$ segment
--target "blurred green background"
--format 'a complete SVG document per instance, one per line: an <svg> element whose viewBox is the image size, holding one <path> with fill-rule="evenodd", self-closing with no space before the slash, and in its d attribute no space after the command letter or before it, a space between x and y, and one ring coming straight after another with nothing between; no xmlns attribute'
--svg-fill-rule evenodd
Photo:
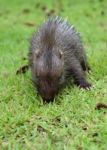
<svg viewBox="0 0 107 150"><path fill-rule="evenodd" d="M107 150L107 110L103 109L99 110L95 109L98 102L107 104L107 1L105 0L55 0L40 1L34 0L0 0L0 150L8 150L46 150ZM32 84L30 70L24 74L16 75L16 71L22 66L28 64L27 58L29 46L29 40L32 34L40 24L50 16L56 16L58 15L67 20L76 27L77 31L81 33L82 38L87 55L89 63L92 68L90 74L87 75L89 80L93 84L93 88L89 91L80 90L79 88L73 85L67 87L56 97L54 103L44 104L41 99L37 94L36 90Z"/></svg>

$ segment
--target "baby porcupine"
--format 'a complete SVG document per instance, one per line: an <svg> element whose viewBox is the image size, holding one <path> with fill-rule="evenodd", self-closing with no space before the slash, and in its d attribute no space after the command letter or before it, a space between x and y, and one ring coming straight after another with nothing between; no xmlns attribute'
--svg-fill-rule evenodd
<svg viewBox="0 0 107 150"><path fill-rule="evenodd" d="M52 101L58 92L60 85L66 83L67 79L67 78L71 76L74 80L75 84L82 88L88 88L92 85L86 80L84 71L87 71L89 68L83 46L79 35L76 31L74 27L67 22L62 19L58 17L54 17L56 18L51 18L43 24L38 28L37 32L34 33L30 43L29 60L30 65L31 67L32 77L33 81L36 86L39 93L43 99L44 100L48 101Z"/></svg>

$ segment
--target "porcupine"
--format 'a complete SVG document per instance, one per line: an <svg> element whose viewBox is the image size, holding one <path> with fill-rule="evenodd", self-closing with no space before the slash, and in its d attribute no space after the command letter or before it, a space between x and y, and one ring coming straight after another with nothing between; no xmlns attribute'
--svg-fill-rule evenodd
<svg viewBox="0 0 107 150"><path fill-rule="evenodd" d="M66 21L59 17L54 17L50 18L39 27L37 31L33 33L33 35L31 39L29 53L29 63L31 68L32 76L33 81L39 93L43 99L43 100L48 101L52 101L62 85L66 84L67 79L70 77L74 78L73 79L75 84L81 88L85 89L90 88L91 85L87 80L85 76L85 71L89 70L90 69L84 49L83 44L81 40L81 38L79 34L76 30L73 25L71 25Z"/></svg>

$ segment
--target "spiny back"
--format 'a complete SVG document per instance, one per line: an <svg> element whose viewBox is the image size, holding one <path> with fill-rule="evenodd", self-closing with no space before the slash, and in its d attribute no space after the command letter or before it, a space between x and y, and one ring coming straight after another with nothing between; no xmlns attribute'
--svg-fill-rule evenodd
<svg viewBox="0 0 107 150"><path fill-rule="evenodd" d="M72 26L66 21L59 17L53 17L51 18L38 28L38 31L35 33L34 34L32 40L32 48L35 49L36 49L36 48L40 50L41 49L48 50L52 49L55 45L57 47L60 42L60 46L66 46L67 43L69 45L71 41L71 38L77 36L78 39L78 34L75 30L74 26Z"/></svg>

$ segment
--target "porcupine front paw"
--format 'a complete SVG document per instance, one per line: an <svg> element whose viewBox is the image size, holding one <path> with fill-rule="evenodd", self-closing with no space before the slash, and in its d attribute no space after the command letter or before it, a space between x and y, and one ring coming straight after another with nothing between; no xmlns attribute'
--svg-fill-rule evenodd
<svg viewBox="0 0 107 150"><path fill-rule="evenodd" d="M92 85L88 82L83 82L85 83L80 83L79 86L81 88L86 89L86 90L91 88Z"/></svg>
<svg viewBox="0 0 107 150"><path fill-rule="evenodd" d="M81 88L86 89L90 89L92 85L90 84L92 83L90 83L84 79L82 79L80 80L76 82L75 82L77 86L79 86Z"/></svg>

